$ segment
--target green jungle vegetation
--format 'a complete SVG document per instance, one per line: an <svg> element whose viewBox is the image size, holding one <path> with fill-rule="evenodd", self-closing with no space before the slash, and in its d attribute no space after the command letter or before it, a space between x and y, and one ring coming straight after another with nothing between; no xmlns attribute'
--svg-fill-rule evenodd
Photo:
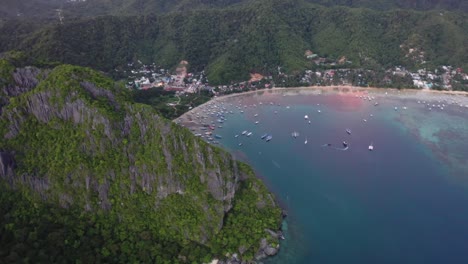
<svg viewBox="0 0 468 264"><path fill-rule="evenodd" d="M281 1L277 0L253 1L226 1L226 7L196 9L201 5L213 1L174 1L180 3L192 3L194 8L175 12L158 12L133 15L129 6L121 7L127 15L111 15L71 18L62 24L48 22L41 26L28 27L32 22L26 19L5 20L0 25L0 52L16 49L24 51L28 56L44 61L55 61L93 67L108 72L138 58L146 63L155 62L166 68L174 67L181 60L188 60L193 71L205 69L211 84L224 84L249 78L250 71L267 74L276 73L280 65L285 73L291 74L314 67L314 63L304 57L304 51L310 50L322 57L336 60L344 56L352 62L351 66L372 69L401 65L410 69L423 68L431 69L441 65L468 68L468 22L466 12L433 10L425 12L406 9L377 10L359 7L331 6L333 1L321 1L322 5L296 0ZM410 49L423 53L423 58L415 59L408 55ZM141 1L143 6L150 5L150 1ZM400 4L404 1L393 1Z"/></svg>
<svg viewBox="0 0 468 264"><path fill-rule="evenodd" d="M0 259L8 263L25 262L50 263L98 263L102 262L135 263L201 263L243 250L240 258L250 261L257 252L262 238L267 238L270 245L275 246L279 241L269 235L266 229L278 230L282 220L281 211L270 193L249 166L233 159L230 154L195 137L188 130L160 117L152 107L133 102L131 92L102 74L88 68L61 64L53 69L17 68L8 61L0 60L1 98L7 100L6 104L0 104L0 246Z"/></svg>
<svg viewBox="0 0 468 264"><path fill-rule="evenodd" d="M54 0L3 0L0 12L0 17L18 17L18 13L22 17L32 17L50 18L56 15L56 9L62 9L67 17L90 17L102 15L137 15L158 14L177 11L217 9L247 4L256 0L153 0L149 1L135 0L102 0L84 1ZM355 1L345 0L303 0L301 1L325 6L339 6L363 8L368 8L378 10L401 9L426 10L438 9L439 10L468 11L468 3L463 0L359 0Z"/></svg>
<svg viewBox="0 0 468 264"><path fill-rule="evenodd" d="M202 91L198 93L192 94L185 94L180 96L176 96L176 93L172 91L166 91L162 88L154 88L146 90L135 90L133 93L135 102L146 104L151 106L162 116L168 119L174 119L180 116L184 113L190 110L191 107L195 107L209 101L213 95L213 94L207 91ZM175 103L176 105L171 106L170 103Z"/></svg>

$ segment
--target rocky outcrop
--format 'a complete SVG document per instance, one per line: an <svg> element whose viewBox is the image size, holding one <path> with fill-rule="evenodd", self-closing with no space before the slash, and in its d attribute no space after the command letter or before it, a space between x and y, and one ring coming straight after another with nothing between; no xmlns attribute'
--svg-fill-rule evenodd
<svg viewBox="0 0 468 264"><path fill-rule="evenodd" d="M206 242L210 234L215 234L222 228L224 216L231 208L240 179L244 177L237 168L237 164L228 153L214 149L202 141L192 136L190 132L159 117L151 108L132 104L118 99L111 89L99 87L89 81L80 79L79 70L74 69L70 71L71 79L65 87L56 82L57 70L51 72L46 88L41 86L36 92L21 96L24 92L33 90L38 84L39 70L32 68L15 70L15 83L21 86L11 86L6 88L8 95L19 97L15 104L1 115L5 125L5 134L0 136L8 141L10 146L16 144L19 152L26 148L40 148L40 153L48 153L62 160L61 153L54 153L57 148L54 144L58 141L70 146L70 159L88 161L77 166L68 163L67 176L54 173L48 168L51 164L42 163L40 158L26 161L36 168L20 168L16 170L13 156L3 151L1 155L0 175L13 185L23 184L28 186L44 199L58 200L60 206L66 208L77 206L89 211L100 209L109 210L118 204L128 202L126 197L117 199L114 196L124 197L115 190L133 195L143 192L156 198L156 203L145 205L156 210L170 195L183 195L210 214L210 225L202 229L208 233L188 235ZM117 157L127 165L116 169L111 157ZM75 198L71 193L62 190L69 189L87 194L86 197ZM129 184L115 188L116 182L124 180ZM35 140L44 138L52 140L49 144ZM23 138L24 133L33 133L33 137ZM207 195L211 196L215 202L208 202ZM73 76L81 81L73 83ZM61 186L60 190L52 186ZM206 192L194 191L206 189ZM74 134L77 139L70 139ZM195 232L187 229L186 233ZM34 127L34 131L28 130Z"/></svg>
<svg viewBox="0 0 468 264"><path fill-rule="evenodd" d="M263 238L260 243L260 247L259 250L255 256L255 259L258 260L265 258L269 256L272 256L277 254L279 250L279 244L276 245L278 246L273 246L268 243L266 238Z"/></svg>
<svg viewBox="0 0 468 264"><path fill-rule="evenodd" d="M7 96L14 97L18 96L31 90L36 87L39 82L39 74L42 78L47 77L48 71L43 71L35 67L27 67L23 68L17 68L12 75L14 83L3 87L3 91Z"/></svg>
<svg viewBox="0 0 468 264"><path fill-rule="evenodd" d="M0 177L12 187L27 191L30 199L39 199L55 206L90 214L97 213L118 212L119 222L123 225L137 225L148 228L148 218L156 223L151 225L155 233L159 227L164 227L163 233L171 235L171 239L179 241L192 241L209 246L213 238L221 233L227 219L235 204L236 198L249 196L249 201L256 201L245 212L255 214L256 220L262 217L261 210L278 210L272 196L260 182L254 178L253 172L244 164L239 163L228 153L210 145L195 136L188 130L158 116L151 107L132 103L126 97L127 91L121 91L110 81L101 75L88 69L71 66L58 66L42 82L39 77L41 71L27 70L17 70L16 83L23 84L27 88L9 88L7 103L11 103L0 115ZM255 245L235 245L231 248L239 248L239 261L248 249L253 256ZM263 253L267 255L274 253L268 244L261 244ZM270 212L268 220L255 222L273 223ZM251 231L255 239L259 239L258 232ZM243 217L242 213L236 212L234 217ZM135 212L146 217L134 217ZM251 184L242 184L247 180Z"/></svg>
<svg viewBox="0 0 468 264"><path fill-rule="evenodd" d="M11 153L0 151L0 177L4 179L11 179L13 175L14 170L16 166L13 155Z"/></svg>
<svg viewBox="0 0 468 264"><path fill-rule="evenodd" d="M27 67L23 68L19 68L15 69L11 75L10 82L0 88L0 115L4 106L8 104L8 98L12 97L16 97L31 90L36 87L39 82L39 76L43 77L47 77L48 71L46 70L41 70L35 67Z"/></svg>

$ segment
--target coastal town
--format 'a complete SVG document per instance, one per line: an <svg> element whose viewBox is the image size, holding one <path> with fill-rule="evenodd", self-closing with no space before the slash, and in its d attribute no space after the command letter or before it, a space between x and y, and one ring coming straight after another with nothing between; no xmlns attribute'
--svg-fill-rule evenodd
<svg viewBox="0 0 468 264"><path fill-rule="evenodd" d="M331 60L307 51L305 57L313 62L314 69L307 69L298 74L293 75L284 73L279 65L276 72L269 74L251 73L251 80L221 85L211 85L204 71L192 72L187 71L188 61L181 61L174 71L162 68L155 63L145 64L140 61L128 64L128 69L125 73L128 88L136 90L147 90L153 88L159 88L169 92L175 92L179 94L192 94L204 91L214 95L218 95L241 92L252 90L279 87L318 86L347 86L389 88L405 88L450 91L468 91L468 74L461 68L448 65L443 65L430 70L424 68L411 71L402 66L396 66L382 70L373 70L353 67L353 62L342 57L337 60Z"/></svg>

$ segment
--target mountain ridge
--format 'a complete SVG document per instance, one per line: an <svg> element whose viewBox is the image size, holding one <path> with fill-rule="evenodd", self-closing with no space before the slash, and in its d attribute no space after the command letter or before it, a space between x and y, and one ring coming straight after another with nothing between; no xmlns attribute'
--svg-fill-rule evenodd
<svg viewBox="0 0 468 264"><path fill-rule="evenodd" d="M170 1L166 0L134 0L130 1L114 0L53 0L49 1L41 0L20 0L16 1L6 0L0 11L1 17L9 18L20 17L36 17L48 18L57 17L57 10L60 9L66 17L90 17L104 15L137 15L160 14L169 12L208 9L217 9L240 5L246 5L257 0L174 0ZM429 10L468 11L468 2L461 0L357 0L352 1L348 0L302 0L305 2L329 7L334 6L338 6L358 8L368 8L376 10L405 9L420 10L425 11Z"/></svg>
<svg viewBox="0 0 468 264"><path fill-rule="evenodd" d="M23 50L31 57L92 67L109 72L138 58L147 63L155 62L167 68L172 67L182 60L187 60L194 71L206 69L211 83L216 84L248 79L249 73L256 72L271 74L280 66L289 74L315 65L305 58L304 51L310 50L321 56L336 59L344 56L353 62L352 67L382 68L398 65L414 68L429 68L447 64L459 67L467 67L468 55L464 48L468 45L468 26L466 14L455 12L441 13L437 11L421 12L404 10L376 11L368 9L337 7L330 8L298 1L261 3L254 1L249 4L226 9L217 9L143 16L109 16L66 22L62 25L50 25L43 29L24 32L22 27L13 22L0 26L1 37L0 52L15 49ZM410 50L417 50L423 56L415 60L411 60Z"/></svg>

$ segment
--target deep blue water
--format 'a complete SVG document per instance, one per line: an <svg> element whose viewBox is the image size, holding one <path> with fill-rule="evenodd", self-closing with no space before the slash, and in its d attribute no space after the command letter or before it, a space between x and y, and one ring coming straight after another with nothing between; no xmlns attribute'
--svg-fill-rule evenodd
<svg viewBox="0 0 468 264"><path fill-rule="evenodd" d="M466 165L468 154L468 109L446 103L445 109L428 111L428 107L412 99L379 95L371 102L365 101L354 94L296 95L283 96L279 93L266 93L231 98L224 101L224 107L235 112L226 116L227 120L216 133L224 137L219 141L223 146L252 165L277 197L289 213L285 223L286 239L282 242L280 254L263 262L267 263L383 263L468 263L468 173ZM265 133L273 134L273 140L267 143L259 138ZM252 136L233 137L244 130L253 131ZM343 141L348 141L349 150L341 150ZM293 130L300 133L297 139L290 137ZM376 148L373 152L367 150L370 143ZM345 132L346 127L352 130L351 136ZM310 124L304 119L305 113L309 116ZM328 142L334 147L322 147ZM244 114L237 108L241 104ZM375 101L379 102L378 106L373 105Z"/></svg>

